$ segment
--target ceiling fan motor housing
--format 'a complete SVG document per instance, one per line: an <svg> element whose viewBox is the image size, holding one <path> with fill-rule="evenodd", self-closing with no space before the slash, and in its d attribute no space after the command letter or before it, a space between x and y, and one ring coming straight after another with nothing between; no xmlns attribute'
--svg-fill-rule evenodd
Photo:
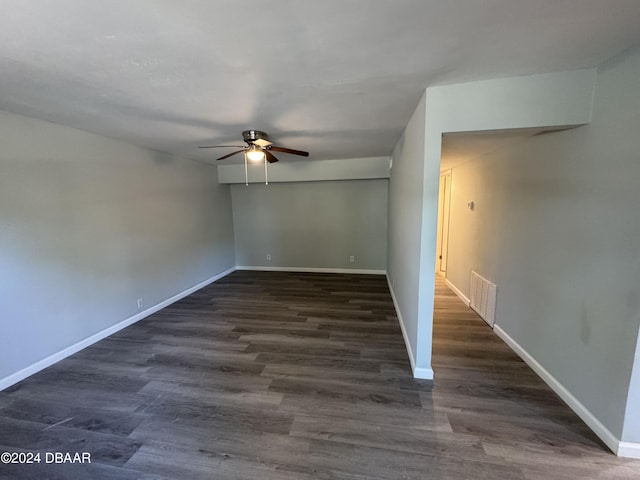
<svg viewBox="0 0 640 480"><path fill-rule="evenodd" d="M243 138L246 143L250 144L256 141L257 140L262 139L266 140L267 139L267 135L266 133L262 131L252 130L242 131Z"/></svg>

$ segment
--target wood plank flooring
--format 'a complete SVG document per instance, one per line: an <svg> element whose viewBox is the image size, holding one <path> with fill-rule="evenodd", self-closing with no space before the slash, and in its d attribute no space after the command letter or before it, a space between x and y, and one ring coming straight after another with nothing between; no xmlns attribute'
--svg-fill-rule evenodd
<svg viewBox="0 0 640 480"><path fill-rule="evenodd" d="M334 479L338 480L437 479L547 480L552 479L640 479L640 462L616 458L541 380L470 310L438 280L436 290L433 363L436 376L434 383L412 379L406 350L384 276L239 271L0 393L0 451L91 452L92 464L0 465L0 479L191 479Z"/></svg>

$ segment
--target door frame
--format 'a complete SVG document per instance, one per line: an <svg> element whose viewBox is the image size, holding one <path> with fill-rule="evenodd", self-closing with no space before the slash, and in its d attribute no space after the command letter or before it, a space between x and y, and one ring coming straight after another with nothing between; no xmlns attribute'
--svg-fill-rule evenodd
<svg viewBox="0 0 640 480"><path fill-rule="evenodd" d="M448 249L450 222L451 198L452 178L452 169L440 171L438 203L437 243L436 254L436 273L446 278L447 267Z"/></svg>

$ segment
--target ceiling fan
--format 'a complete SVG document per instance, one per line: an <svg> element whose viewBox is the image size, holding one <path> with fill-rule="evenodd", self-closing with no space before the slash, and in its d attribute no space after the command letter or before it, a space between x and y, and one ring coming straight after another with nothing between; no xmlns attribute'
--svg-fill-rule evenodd
<svg viewBox="0 0 640 480"><path fill-rule="evenodd" d="M245 153L245 161L248 160L255 162L259 162L265 160L271 163L279 161L271 152L279 152L308 157L309 152L281 147L275 145L268 140L268 136L265 132L256 130L247 130L242 132L243 138L247 146L232 145L201 146L197 148L239 148L241 149L217 158L217 160L223 160L239 153Z"/></svg>
<svg viewBox="0 0 640 480"><path fill-rule="evenodd" d="M268 137L265 132L256 130L247 130L242 132L243 138L247 146L233 145L201 146L197 148L239 148L241 149L217 158L217 160L223 160L239 153L244 153L245 184L248 186L248 160L254 162L259 162L264 161L264 166L265 184L268 184L268 177L267 164L279 161L273 154L272 151L304 156L309 156L309 152L281 147L275 145L267 139Z"/></svg>

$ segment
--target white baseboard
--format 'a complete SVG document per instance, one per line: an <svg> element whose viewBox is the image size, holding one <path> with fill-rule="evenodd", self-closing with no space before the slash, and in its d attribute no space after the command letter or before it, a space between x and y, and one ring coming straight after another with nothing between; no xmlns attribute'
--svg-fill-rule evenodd
<svg viewBox="0 0 640 480"><path fill-rule="evenodd" d="M623 442L619 442L617 452L616 452L618 456L622 457L640 459L640 443Z"/></svg>
<svg viewBox="0 0 640 480"><path fill-rule="evenodd" d="M260 271L289 272L323 273L335 273L358 274L385 275L387 271L383 270L361 269L326 268L304 267L282 267L260 266L237 266L235 270Z"/></svg>
<svg viewBox="0 0 640 480"><path fill-rule="evenodd" d="M413 375L415 379L433 380L434 378L434 373L432 369L431 368L417 367L413 369Z"/></svg>
<svg viewBox="0 0 640 480"><path fill-rule="evenodd" d="M463 294L454 284L447 279L445 278L444 280L446 285L455 293L466 306L470 306L470 299Z"/></svg>
<svg viewBox="0 0 640 480"><path fill-rule="evenodd" d="M434 376L432 368L416 367L415 359L404 323L400 309L389 277L387 276L388 287L390 292L396 313L402 333L414 378L429 380L433 380Z"/></svg>
<svg viewBox="0 0 640 480"><path fill-rule="evenodd" d="M173 303L222 278L236 270L235 266L202 282L178 294L128 318L68 347L45 358L6 377L0 379L0 391L1 391L22 380L68 357L93 344L139 321L151 315Z"/></svg>
<svg viewBox="0 0 640 480"><path fill-rule="evenodd" d="M498 336L524 360L562 399L593 431L613 452L622 457L640 458L640 444L624 442L622 442L606 427L574 396L554 377L502 328L496 324L494 330Z"/></svg>

